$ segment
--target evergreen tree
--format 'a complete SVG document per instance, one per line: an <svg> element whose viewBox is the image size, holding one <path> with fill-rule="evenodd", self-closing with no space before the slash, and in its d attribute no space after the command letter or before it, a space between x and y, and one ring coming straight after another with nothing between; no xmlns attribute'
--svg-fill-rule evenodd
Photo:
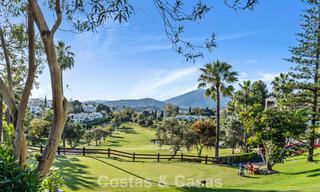
<svg viewBox="0 0 320 192"><path fill-rule="evenodd" d="M47 98L45 95L44 104L45 108L48 107Z"/></svg>
<svg viewBox="0 0 320 192"><path fill-rule="evenodd" d="M268 91L267 86L265 82L261 80L257 80L259 81L255 81L252 85L252 90L257 103L262 104L260 105L265 106L265 101L268 96Z"/></svg>
<svg viewBox="0 0 320 192"><path fill-rule="evenodd" d="M155 110L154 113L154 118L156 121L157 117L157 110Z"/></svg>
<svg viewBox="0 0 320 192"><path fill-rule="evenodd" d="M297 34L298 40L298 46L290 48L292 56L286 60L292 63L296 64L293 70L290 74L294 80L292 87L295 91L294 91L292 96L293 102L298 103L299 107L304 107L306 110L310 119L311 124L308 129L307 133L308 143L308 161L313 161L314 146L315 138L315 129L319 120L319 99L320 85L319 76L320 54L320 0L309 0L305 2L310 6L305 12L303 16L303 22L301 26L303 32Z"/></svg>
<svg viewBox="0 0 320 192"><path fill-rule="evenodd" d="M295 107L291 105L289 101L290 101L290 95L291 95L293 91L290 85L294 82L293 80L288 73L280 73L279 76L275 77L273 81L272 82L273 87L272 92L272 96L273 94L276 98L276 102L279 107L289 107L289 106L294 108Z"/></svg>

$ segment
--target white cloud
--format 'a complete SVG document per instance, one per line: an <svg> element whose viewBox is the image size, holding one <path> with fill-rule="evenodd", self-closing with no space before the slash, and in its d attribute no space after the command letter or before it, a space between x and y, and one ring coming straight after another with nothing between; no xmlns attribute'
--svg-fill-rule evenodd
<svg viewBox="0 0 320 192"><path fill-rule="evenodd" d="M273 81L274 78L280 74L281 73L273 73L261 72L257 72L253 74L250 74L250 75L245 72L240 72L239 75L239 82L242 82L246 80L255 81L260 80L264 81L268 83L272 81Z"/></svg>
<svg viewBox="0 0 320 192"><path fill-rule="evenodd" d="M277 76L281 73L258 73L258 75L259 79L257 80L261 80L267 82L272 82L276 76Z"/></svg>
<svg viewBox="0 0 320 192"><path fill-rule="evenodd" d="M174 96L193 90L197 88L198 66L192 67L182 68L171 70L163 70L151 71L142 79L129 90L129 97L134 98L150 97L158 99L167 99Z"/></svg>
<svg viewBox="0 0 320 192"><path fill-rule="evenodd" d="M242 38L254 36L258 35L263 33L263 31L244 31L240 32L234 32L229 34L221 35L217 35L217 39L218 41L227 40L232 40Z"/></svg>
<svg viewBox="0 0 320 192"><path fill-rule="evenodd" d="M258 72L251 74L250 75L245 72L240 72L238 81L241 85L243 82L243 81L250 80L252 82L260 80L264 81L267 85L269 90L271 89L271 83L274 79L274 78L280 74L280 73L261 72ZM236 89L240 88L238 87L240 86L236 85Z"/></svg>
<svg viewBox="0 0 320 192"><path fill-rule="evenodd" d="M131 48L127 48L127 50L138 52L154 51L161 50L165 50L172 49L172 45L160 45L162 44L157 45L153 45L149 44L151 45L145 44L147 45L134 46Z"/></svg>

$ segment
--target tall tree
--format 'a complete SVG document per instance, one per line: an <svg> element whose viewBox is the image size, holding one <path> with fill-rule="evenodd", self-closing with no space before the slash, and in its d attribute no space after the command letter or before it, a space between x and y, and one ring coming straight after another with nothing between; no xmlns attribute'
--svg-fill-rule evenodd
<svg viewBox="0 0 320 192"><path fill-rule="evenodd" d="M60 75L61 81L60 79L61 84L62 94L64 94L63 75L63 71L67 70L68 69L72 69L74 66L74 58L75 54L71 51L71 47L70 46L66 46L64 42L60 40L56 46L57 55L57 59L60 69ZM63 145L64 149L66 146L66 141L65 136L66 134L64 129L62 136Z"/></svg>
<svg viewBox="0 0 320 192"><path fill-rule="evenodd" d="M68 141L69 144L71 148L75 148L80 143L80 139L83 137L85 130L81 124L73 122L68 122L66 123L65 132L65 137Z"/></svg>
<svg viewBox="0 0 320 192"><path fill-rule="evenodd" d="M236 147L238 145L243 148L244 148L243 140L244 130L243 126L236 116L234 115L228 115L223 124L223 129L225 133L225 143L231 147L232 149L232 154L234 154L234 150Z"/></svg>
<svg viewBox="0 0 320 192"><path fill-rule="evenodd" d="M265 106L265 101L269 94L267 93L269 92L267 88L267 86L265 82L261 80L257 80L259 81L255 81L252 85L252 91L257 103L262 104L260 105Z"/></svg>
<svg viewBox="0 0 320 192"><path fill-rule="evenodd" d="M172 155L168 160L170 160L174 158L179 150L180 150L184 147L188 150L189 150L193 143L193 139L191 136L191 131L188 126L187 126L173 117L167 117L169 118L164 118L161 123L161 124L158 125L156 132L156 137L159 141L160 146L166 145L170 145L173 154Z"/></svg>
<svg viewBox="0 0 320 192"><path fill-rule="evenodd" d="M251 141L256 142L258 145L263 146L264 150L260 152L264 162L265 162L268 171L272 171L272 167L277 163L281 162L288 156L287 151L287 146L293 142L294 140L299 138L301 134L305 131L306 123L306 119L302 116L300 112L289 109L274 108L262 110L264 108L256 104L257 108L252 108L251 112L248 115L248 119L246 122L250 128L249 130L253 134Z"/></svg>
<svg viewBox="0 0 320 192"><path fill-rule="evenodd" d="M292 87L295 91L294 92L294 102L299 103L300 107L304 107L308 112L308 117L310 118L311 124L308 131L308 161L313 161L314 150L315 134L315 130L319 121L319 104L320 82L319 70L320 64L320 0L307 0L308 9L307 9L302 17L303 23L301 24L302 32L297 34L298 40L298 46L290 48L292 56L286 60L297 65L292 68L293 70L290 74L295 81Z"/></svg>
<svg viewBox="0 0 320 192"><path fill-rule="evenodd" d="M58 41L58 43L56 46L58 61L58 63L60 67L61 78L61 82L62 92L64 91L63 80L63 71L67 70L68 69L72 69L74 66L74 58L75 54L71 51L71 46L66 46L64 42L62 41Z"/></svg>
<svg viewBox="0 0 320 192"><path fill-rule="evenodd" d="M175 116L179 114L179 107L175 105L171 104L166 104L164 108L165 116L167 117L171 117Z"/></svg>
<svg viewBox="0 0 320 192"><path fill-rule="evenodd" d="M215 144L215 125L213 121L209 119L205 119L207 120L198 120L194 122L191 126L193 138L193 145L195 145L197 152L198 156L201 157L202 151L205 147L208 148L213 147Z"/></svg>
<svg viewBox="0 0 320 192"><path fill-rule="evenodd" d="M236 91L232 98L232 99L229 103L229 110L233 110L243 126L244 126L243 136L243 146L244 152L248 152L248 141L247 143L248 135L248 129L245 125L244 123L247 119L247 112L251 110L252 107L256 104L260 105L261 107L265 106L265 99L267 98L268 94L268 90L266 85L263 81L259 80L253 83L252 84L250 80L246 80L248 81L245 81L241 84L239 84L240 90Z"/></svg>
<svg viewBox="0 0 320 192"><path fill-rule="evenodd" d="M16 39L14 49L11 50L12 42L9 43L5 38L4 28L1 28L0 32L0 36L3 54L5 59L5 63L6 75L4 79L0 77L0 91L10 113L10 122L12 122L14 129L14 138L13 153L19 160L20 164L25 164L27 159L27 148L26 139L24 131L24 124L28 101L34 82L36 75L37 64L36 63L36 44L35 42L36 38L33 26L33 19L29 10L27 12L27 33L23 27L12 28L18 33L12 33L13 39ZM27 60L28 66L25 71L25 78L21 78L21 73L18 77L19 80L24 82L20 89L14 89L14 81L13 77L14 73L13 67L16 62L22 64ZM6 12L5 16L1 15L7 19L9 14L14 8L11 8L12 2L9 2L1 7L2 11ZM12 26L10 22L8 26ZM26 7L22 5L23 9ZM18 57L14 56L18 54Z"/></svg>
<svg viewBox="0 0 320 192"><path fill-rule="evenodd" d="M216 103L216 136L215 153L215 157L217 160L219 156L220 128L220 98L221 94L224 96L231 96L234 90L232 83L237 82L237 72L232 71L232 66L225 62L217 61L207 64L202 68L200 68L201 74L198 80L199 82L199 87L206 88L205 95L212 98Z"/></svg>
<svg viewBox="0 0 320 192"><path fill-rule="evenodd" d="M293 88L292 90L292 85L294 82L294 81L288 73L280 73L278 77L277 75L272 82L273 87L272 94L276 97L276 101L278 106L289 106L291 105L289 101L291 100L289 99L292 94Z"/></svg>

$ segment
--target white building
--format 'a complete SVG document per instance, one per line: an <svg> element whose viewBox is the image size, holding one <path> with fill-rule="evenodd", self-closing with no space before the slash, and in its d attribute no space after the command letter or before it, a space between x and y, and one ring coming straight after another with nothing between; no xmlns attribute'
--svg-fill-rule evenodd
<svg viewBox="0 0 320 192"><path fill-rule="evenodd" d="M265 99L265 108L269 108L276 107L276 98L273 96L271 96Z"/></svg>
<svg viewBox="0 0 320 192"><path fill-rule="evenodd" d="M43 111L43 109L39 106L30 106L29 109L32 114L41 114Z"/></svg>
<svg viewBox="0 0 320 192"><path fill-rule="evenodd" d="M198 120L202 120L206 118L206 117L199 115L178 115L177 114L176 119L181 120L191 121Z"/></svg>
<svg viewBox="0 0 320 192"><path fill-rule="evenodd" d="M44 99L35 98L31 98L28 103L28 106L31 113L36 114L40 114L45 110L43 109L52 108L52 100L47 100L46 104Z"/></svg>
<svg viewBox="0 0 320 192"><path fill-rule="evenodd" d="M91 113L96 112L96 107L93 105L90 104L88 105L83 106L84 111L88 113Z"/></svg>
<svg viewBox="0 0 320 192"><path fill-rule="evenodd" d="M40 99L36 98L32 98L28 101L30 102L28 103L30 107L40 106L43 105L44 101Z"/></svg>
<svg viewBox="0 0 320 192"><path fill-rule="evenodd" d="M70 120L78 123L82 123L86 121L91 121L101 119L104 117L101 113L95 112L93 113L83 113L69 114L69 116Z"/></svg>

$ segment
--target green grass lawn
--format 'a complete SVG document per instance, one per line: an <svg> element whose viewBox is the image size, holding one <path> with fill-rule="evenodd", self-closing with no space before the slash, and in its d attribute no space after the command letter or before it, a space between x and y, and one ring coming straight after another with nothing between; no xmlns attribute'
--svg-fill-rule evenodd
<svg viewBox="0 0 320 192"><path fill-rule="evenodd" d="M155 138L155 129L142 127L136 124L129 123L125 123L116 131L115 131L111 137L107 137L104 142L97 146L95 146L93 142L90 146L85 147L94 148L101 148L105 149L108 148L125 151L126 152L148 153L152 153L156 154L158 153L171 154L170 146L165 145L160 148L159 144L154 144L150 141ZM227 149L221 148L220 151L220 155L222 156L231 154L232 150L228 148ZM214 149L204 149L202 155L214 156ZM196 154L196 150L192 149L191 151L181 150L185 154Z"/></svg>
<svg viewBox="0 0 320 192"><path fill-rule="evenodd" d="M316 162L312 163L306 162L306 157L304 155L287 159L284 164L280 164L274 167L275 170L279 170L280 174L264 176L265 175L248 175L245 177L238 177L238 167L229 167L210 164L187 163L183 163L176 161L169 162L164 160L159 163L152 160L133 162L130 160L111 158L104 156L90 155L92 156L58 156L54 165L61 168L64 179L64 191L115 191L119 192L134 191L143 192L141 191L192 192L219 191L308 191L320 191L320 158L319 154L320 150L317 150ZM125 124L123 128L119 129L112 138L107 138L98 148L111 148L125 151L136 152L158 152L159 148L157 144L153 144L149 141L154 138L154 130L142 127L132 124ZM207 188L199 188L201 180L208 180L208 184ZM160 153L169 153L169 146L164 146ZM223 149L221 155L230 154L231 149ZM213 155L213 150L208 150L204 154Z"/></svg>
<svg viewBox="0 0 320 192"><path fill-rule="evenodd" d="M279 170L280 174L264 176L265 175L247 175L247 177L241 177L237 176L238 168L213 165L209 165L193 163L169 162L165 161L160 163L154 162L132 162L123 160L109 159L103 156L76 156L58 157L55 165L61 168L63 173L65 186L63 190L70 191L151 191L220 191L239 191L240 189L244 191L250 190L255 191L259 190L264 191L282 191L286 190L309 191L319 191L320 185L320 156L316 155L316 162L312 163L306 162L306 156L301 156L288 159L285 163L275 166L275 170ZM179 184L200 186L197 180L202 180L204 179L213 181L213 185L208 184L209 188L175 187ZM125 188L121 188L118 184L125 186L129 186L131 181L133 187ZM99 176L101 180L100 185L98 183ZM141 188L141 183L146 186ZM165 184L163 187L161 183Z"/></svg>

